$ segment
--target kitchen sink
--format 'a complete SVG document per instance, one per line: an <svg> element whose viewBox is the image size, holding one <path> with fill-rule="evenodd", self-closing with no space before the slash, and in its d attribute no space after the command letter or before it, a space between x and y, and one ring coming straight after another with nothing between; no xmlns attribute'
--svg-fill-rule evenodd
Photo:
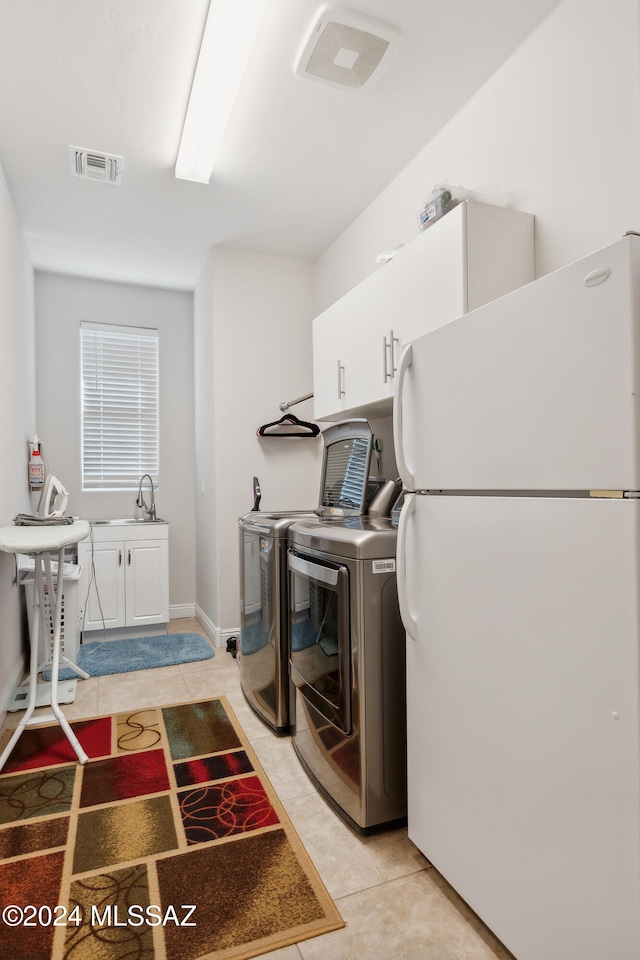
<svg viewBox="0 0 640 960"><path fill-rule="evenodd" d="M122 525L143 524L164 523L168 522L161 518L157 518L153 520L145 518L123 518L119 519L93 520L90 521L91 525L112 525L117 526Z"/></svg>

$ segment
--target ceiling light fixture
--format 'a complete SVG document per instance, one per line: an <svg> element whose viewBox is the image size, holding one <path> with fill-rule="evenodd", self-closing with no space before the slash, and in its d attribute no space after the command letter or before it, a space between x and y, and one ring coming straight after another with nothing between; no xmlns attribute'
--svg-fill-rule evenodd
<svg viewBox="0 0 640 960"><path fill-rule="evenodd" d="M224 136L244 73L251 54L267 0L210 0L208 12L185 119L175 170L176 178L203 183L209 182L216 157Z"/></svg>

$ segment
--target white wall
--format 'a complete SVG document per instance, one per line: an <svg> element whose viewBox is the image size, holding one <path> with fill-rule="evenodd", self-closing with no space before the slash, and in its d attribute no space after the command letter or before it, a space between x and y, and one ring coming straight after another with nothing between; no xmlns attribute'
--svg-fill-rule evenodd
<svg viewBox="0 0 640 960"><path fill-rule="evenodd" d="M0 527L9 524L17 513L31 510L27 475L27 442L35 431L35 410L33 273L3 171L0 166L0 411ZM20 684L25 663L26 637L21 610L20 588L12 583L14 576L14 560L12 555L0 552L0 723L16 684Z"/></svg>
<svg viewBox="0 0 640 960"><path fill-rule="evenodd" d="M213 249L195 294L197 474L196 478L197 556L197 606L218 635L235 631L239 627L238 517L252 508L252 477L257 475L262 485L262 510L303 509L317 505L322 439L261 439L256 436L257 428L282 416L278 405L312 391L311 322L313 315L313 269L312 264L218 247ZM312 401L306 401L292 410L301 419L312 419Z"/></svg>
<svg viewBox="0 0 640 960"><path fill-rule="evenodd" d="M155 327L159 330L160 422L160 472L156 502L158 516L169 521L170 604L174 615L193 612L195 605L194 425L193 420L193 296L188 293L49 274L35 273L37 404L37 430L46 447L50 469L70 491L68 513L93 520L136 516L136 491L82 492L81 467L80 354L79 328L81 320Z"/></svg>
<svg viewBox="0 0 640 960"><path fill-rule="evenodd" d="M196 523L195 555L196 567L196 598L198 615L203 619L213 639L215 634L218 608L218 557L223 555L219 543L214 486L216 451L214 428L216 395L215 382L213 303L213 280L212 257L206 263L194 294L194 386L196 447L195 456L195 501Z"/></svg>
<svg viewBox="0 0 640 960"><path fill-rule="evenodd" d="M416 204L437 182L460 184L470 189L493 185L508 194L514 207L536 214L536 274L540 276L619 239L628 229L640 230L640 139L639 0L565 0L357 219L322 255L317 263L318 311L324 309L374 270L377 253L417 236Z"/></svg>

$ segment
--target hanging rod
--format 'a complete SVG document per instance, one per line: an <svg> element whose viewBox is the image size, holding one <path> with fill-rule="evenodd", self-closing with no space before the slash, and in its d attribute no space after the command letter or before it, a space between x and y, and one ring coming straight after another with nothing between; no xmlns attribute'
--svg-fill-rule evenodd
<svg viewBox="0 0 640 960"><path fill-rule="evenodd" d="M283 413L287 413L290 407L295 405L305 400L313 398L314 394L312 392L297 398L291 401L285 402L280 403L279 408Z"/></svg>

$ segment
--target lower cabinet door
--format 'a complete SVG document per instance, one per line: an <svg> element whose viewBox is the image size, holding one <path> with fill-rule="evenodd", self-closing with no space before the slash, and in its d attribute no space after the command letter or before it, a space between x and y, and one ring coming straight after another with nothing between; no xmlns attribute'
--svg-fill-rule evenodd
<svg viewBox="0 0 640 960"><path fill-rule="evenodd" d="M169 621L168 554L168 540L142 540L125 542L126 558L125 562L126 578L126 624L130 626Z"/></svg>
<svg viewBox="0 0 640 960"><path fill-rule="evenodd" d="M84 606L84 621L83 626L85 631L122 627L126 626L125 585L125 544L121 541L90 544L81 542L78 547L78 556L81 567L81 602Z"/></svg>

